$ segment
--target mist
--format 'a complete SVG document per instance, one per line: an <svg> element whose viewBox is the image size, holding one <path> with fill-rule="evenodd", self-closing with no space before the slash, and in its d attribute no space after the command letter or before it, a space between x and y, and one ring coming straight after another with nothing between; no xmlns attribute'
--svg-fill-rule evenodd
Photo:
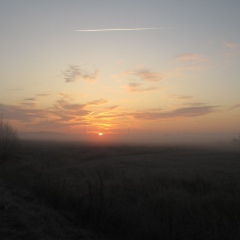
<svg viewBox="0 0 240 240"><path fill-rule="evenodd" d="M112 134L104 133L100 137L97 133L73 134L68 134L53 132L20 132L19 135L21 139L31 140L47 140L64 141L84 143L112 144L135 145L152 145L154 146L161 145L211 145L228 146L232 144L233 139L237 136L236 133L180 133L136 133L116 134Z"/></svg>

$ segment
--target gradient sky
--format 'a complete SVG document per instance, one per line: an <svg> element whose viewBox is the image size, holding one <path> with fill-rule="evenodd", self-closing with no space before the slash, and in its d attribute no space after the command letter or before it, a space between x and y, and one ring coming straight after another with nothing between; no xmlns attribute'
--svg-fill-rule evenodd
<svg viewBox="0 0 240 240"><path fill-rule="evenodd" d="M54 132L67 133L70 128L71 133L80 134L84 130L89 133L119 134L127 131L136 132L153 132L161 134L188 133L221 133L236 134L240 129L240 33L239 29L240 15L240 0L204 0L200 1L186 0L67 0L0 0L0 7L1 53L0 76L0 114L7 119L21 132ZM96 31L80 31L82 30L98 30Z"/></svg>

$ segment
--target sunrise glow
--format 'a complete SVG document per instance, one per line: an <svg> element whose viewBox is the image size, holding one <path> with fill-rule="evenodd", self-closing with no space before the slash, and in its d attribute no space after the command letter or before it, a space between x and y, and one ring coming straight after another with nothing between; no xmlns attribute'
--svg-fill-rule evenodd
<svg viewBox="0 0 240 240"><path fill-rule="evenodd" d="M4 34L1 50L1 56L4 60L4 64L0 66L1 73L0 88L0 116L9 120L18 131L20 136L42 136L54 134L58 138L76 136L84 140L91 134L102 136L98 131L100 129L110 137L125 139L154 139L159 137L163 140L185 139L189 136L193 139L210 139L210 137L225 139L230 136L235 137L240 128L239 123L240 118L239 79L240 51L239 14L240 1L222 2L221 4L187 0L183 2L177 1L117 1L105 3L95 0L83 3L79 1L61 1L53 0L50 4L40 1L28 1L27 6L20 1L4 1L0 9L0 22L4 23L2 27Z"/></svg>

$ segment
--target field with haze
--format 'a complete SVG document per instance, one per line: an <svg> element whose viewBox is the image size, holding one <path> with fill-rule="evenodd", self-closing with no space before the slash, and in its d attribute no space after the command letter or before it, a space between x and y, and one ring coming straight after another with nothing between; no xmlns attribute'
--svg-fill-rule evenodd
<svg viewBox="0 0 240 240"><path fill-rule="evenodd" d="M0 41L1 62L0 67L0 240L26 239L63 240L95 239L126 240L240 240L240 106L240 76L239 72L240 60L240 1L146 0L115 1L111 0L67 0L36 1L26 0L0 0L0 27L2 35Z"/></svg>
<svg viewBox="0 0 240 240"><path fill-rule="evenodd" d="M30 202L38 210L39 200L41 204L41 209L45 209L45 215L36 211L35 215L40 213L46 218L40 220L33 214L27 217L28 211L23 212L26 233L33 226L29 239L58 239L164 239L168 240L185 239L205 239L240 239L240 153L239 148L192 146L167 145L155 146L132 145L87 144L72 142L28 141L21 141L21 148L15 155L1 166L1 177L6 185L20 193L21 199ZM18 233L21 227L15 225L9 220L10 226L4 225L8 230L8 234L2 230L7 239L15 239L9 237L11 232ZM35 228L34 221L38 223L38 232ZM7 211L4 206L2 212ZM39 228L47 230L41 232ZM51 230L46 227L48 223Z"/></svg>

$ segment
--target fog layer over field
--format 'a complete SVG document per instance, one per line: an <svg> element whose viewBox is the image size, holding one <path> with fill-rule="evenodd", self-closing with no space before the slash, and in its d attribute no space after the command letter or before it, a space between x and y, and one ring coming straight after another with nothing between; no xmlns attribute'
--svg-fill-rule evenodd
<svg viewBox="0 0 240 240"><path fill-rule="evenodd" d="M103 135L99 137L98 133L72 133L68 134L66 133L44 132L37 132L19 133L20 137L23 139L48 140L69 141L100 143L129 144L159 145L160 144L187 144L187 145L191 144L195 145L198 144L205 145L209 144L212 145L217 144L217 145L221 144L227 145L231 144L232 140L237 137L236 132L230 133L186 133L182 132L176 133L155 133L150 131L148 132L130 132L114 134L103 133Z"/></svg>
<svg viewBox="0 0 240 240"><path fill-rule="evenodd" d="M190 240L194 239L203 240L209 239L222 240L240 240L240 153L239 148L223 150L203 147L172 146L127 146L121 145L115 146L107 144L86 144L44 141L22 141L20 151L1 168L1 177L13 187L27 190L36 197L45 201L46 205L54 209L71 222L76 229L85 229L105 239L118 240L144 240L148 239L157 240L175 240L179 239ZM32 225L32 221L28 224L26 220L26 230ZM74 236L68 239L80 239ZM18 229L13 229L18 233Z"/></svg>

